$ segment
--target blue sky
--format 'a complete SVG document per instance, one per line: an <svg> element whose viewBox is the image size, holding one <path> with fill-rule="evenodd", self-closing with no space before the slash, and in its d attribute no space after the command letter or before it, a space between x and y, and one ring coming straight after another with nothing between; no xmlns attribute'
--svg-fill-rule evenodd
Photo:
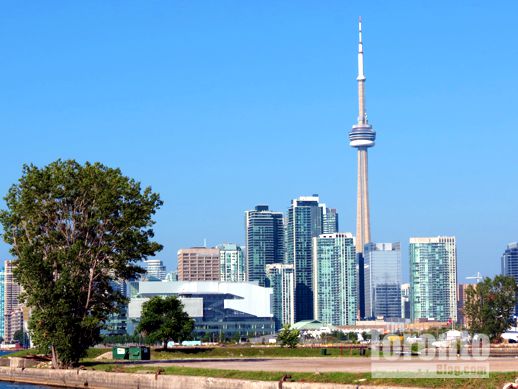
<svg viewBox="0 0 518 389"><path fill-rule="evenodd" d="M319 192L323 201L339 210L341 231L355 231L356 151L348 146L347 134L357 115L356 64L357 16L363 15L368 118L377 132L377 144L370 152L370 177L372 232L375 241L400 241L404 243L403 264L406 279L408 265L407 244L409 236L457 235L459 282L478 271L490 276L500 271L500 256L507 243L518 240L517 164L518 42L517 3L513 1L434 2L256 1L75 1L3 1L0 17L0 130L2 137L0 193L4 194L20 175L22 163L46 164L58 158L97 161L119 168L159 192L166 203L157 216L156 236L166 247L159 257L173 269L178 248L194 245L244 241L244 211L262 202L284 212L293 197ZM7 245L0 244L0 258L9 258Z"/></svg>

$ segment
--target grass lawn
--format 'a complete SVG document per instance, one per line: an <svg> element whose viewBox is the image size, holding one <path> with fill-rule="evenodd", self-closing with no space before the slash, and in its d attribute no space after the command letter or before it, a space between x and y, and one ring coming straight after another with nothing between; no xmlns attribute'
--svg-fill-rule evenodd
<svg viewBox="0 0 518 389"><path fill-rule="evenodd" d="M298 382L321 382L347 384L408 386L434 388L501 388L505 382L512 382L517 377L517 373L491 373L488 379L462 379L458 378L442 379L372 379L370 373L349 373L337 372L309 373L297 372L293 373L285 372L274 372L227 370L183 367L166 367L154 368L143 366L128 366L108 364L89 365L91 369L113 372L146 373L155 374L159 368L162 374L197 376L242 379L270 381L279 381L285 375L291 376L291 380Z"/></svg>
<svg viewBox="0 0 518 389"><path fill-rule="evenodd" d="M92 360L96 358L98 356L109 351L111 351L111 348L91 348L87 350L87 355L82 359L85 360ZM38 350L34 349L23 349L25 350L20 350L12 353L1 356L1 358L16 357L25 357L25 356L38 354Z"/></svg>
<svg viewBox="0 0 518 389"><path fill-rule="evenodd" d="M2 355L0 358L17 357L24 357L28 355L33 355L37 352L36 351L35 349L22 349L8 354Z"/></svg>
<svg viewBox="0 0 518 389"><path fill-rule="evenodd" d="M351 349L344 347L341 353L340 348L327 348L327 355L321 355L321 348L303 348L299 347L294 349L277 347L226 346L223 347L203 347L181 348L173 349L166 351L156 351L152 349L151 356L152 360L180 359L185 358L232 358L243 357L247 358L278 357L339 357L360 356L360 351L357 349ZM111 351L111 348L91 348L87 350L87 355L81 360L86 361L90 361L102 354ZM37 349L25 349L1 357L6 358L11 356L20 357L36 354ZM370 356L370 350L366 350L366 356Z"/></svg>
<svg viewBox="0 0 518 389"><path fill-rule="evenodd" d="M294 349L277 347L272 347L228 346L226 347L202 347L194 348L174 349L166 351L152 351L151 356L152 359L169 359L192 358L222 358L251 357L324 357L329 356L333 357L348 356L359 356L359 350L355 349L350 350L344 347L341 354L340 348L327 348L327 355L321 355L321 348L305 348L299 347ZM370 350L367 350L367 356L370 356Z"/></svg>
<svg viewBox="0 0 518 389"><path fill-rule="evenodd" d="M89 348L87 351L87 355L82 359L94 359L100 355L101 355L107 352L111 352L112 349L110 348Z"/></svg>

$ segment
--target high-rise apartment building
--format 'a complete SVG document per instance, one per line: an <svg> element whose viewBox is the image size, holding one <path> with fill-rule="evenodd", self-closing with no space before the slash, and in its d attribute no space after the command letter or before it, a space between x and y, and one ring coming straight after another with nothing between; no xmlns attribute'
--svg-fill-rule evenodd
<svg viewBox="0 0 518 389"><path fill-rule="evenodd" d="M272 303L272 308L276 329L280 329L284 324L294 324L294 266L291 264L272 264L266 265L267 287L273 288Z"/></svg>
<svg viewBox="0 0 518 389"><path fill-rule="evenodd" d="M515 279L518 284L518 242L512 242L514 243L509 243L501 258L501 271L502 275L511 276ZM516 304L514 314L518 316L518 303Z"/></svg>
<svg viewBox="0 0 518 389"><path fill-rule="evenodd" d="M323 215L323 219L322 234L330 234L335 233L339 231L338 218L338 214L336 209L332 208L328 208L324 206L322 209Z"/></svg>
<svg viewBox="0 0 518 389"><path fill-rule="evenodd" d="M518 242L514 242L508 244L501 258L501 269L502 275L505 275L514 277L518 283Z"/></svg>
<svg viewBox="0 0 518 389"><path fill-rule="evenodd" d="M7 259L4 264L4 309L3 313L4 317L4 341L11 342L16 331L23 329L23 318L22 310L19 300L21 289L20 285L15 280L13 272L15 266L13 261Z"/></svg>
<svg viewBox="0 0 518 389"><path fill-rule="evenodd" d="M437 237L410 238L410 279L411 291L410 295L411 307L411 319L415 321L421 319L433 319L439 321L457 320L457 266L456 243L455 237L439 236Z"/></svg>
<svg viewBox="0 0 518 389"><path fill-rule="evenodd" d="M313 238L313 291L314 313L315 319L327 324L336 325L352 325L356 322L357 304L357 281L355 244L353 235L349 233L334 233L332 234L323 234Z"/></svg>
<svg viewBox="0 0 518 389"><path fill-rule="evenodd" d="M226 282L243 282L246 280L245 267L245 261L243 249L236 244L222 244L217 246L220 252L220 280Z"/></svg>
<svg viewBox="0 0 518 389"><path fill-rule="evenodd" d="M155 259L144 260L146 272L146 276L149 278L153 278L159 280L165 280L166 274L166 268L161 260Z"/></svg>
<svg viewBox="0 0 518 389"><path fill-rule="evenodd" d="M403 283L401 286L401 318L406 319L410 319L411 316L410 311L410 284L408 283Z"/></svg>
<svg viewBox="0 0 518 389"><path fill-rule="evenodd" d="M518 242L514 242L508 244L501 258L501 269L502 275L510 276L514 277L518 284Z"/></svg>
<svg viewBox="0 0 518 389"><path fill-rule="evenodd" d="M400 242L395 243L369 243L364 246L364 274L365 318L371 318L384 317L386 320L401 317L401 255Z"/></svg>
<svg viewBox="0 0 518 389"><path fill-rule="evenodd" d="M4 290L5 274L3 266L2 265L2 269L0 272L0 336L3 340L4 336L5 326L4 327L5 319L4 315L5 295Z"/></svg>
<svg viewBox="0 0 518 389"><path fill-rule="evenodd" d="M196 247L192 248L180 249L177 254L178 262L178 281L219 281L220 277L220 250L217 248Z"/></svg>
<svg viewBox="0 0 518 389"><path fill-rule="evenodd" d="M246 254L245 263L246 279L249 281L258 281L260 286L264 286L266 282L265 265L276 263L282 263L284 258L284 236L283 213L270 211L268 205L257 205L254 210L245 211L245 240Z"/></svg>
<svg viewBox="0 0 518 389"><path fill-rule="evenodd" d="M323 233L326 217L323 215L331 214L326 208L325 204L321 204L317 194L312 196L302 196L297 199L292 200L291 206L288 210L286 228L286 250L285 263L294 265L295 283L295 322L302 320L310 320L314 319L313 305L313 272L312 249L312 239ZM336 226L338 216L335 211L333 218L336 218ZM329 222L328 227L333 225ZM332 230L330 233L337 232Z"/></svg>

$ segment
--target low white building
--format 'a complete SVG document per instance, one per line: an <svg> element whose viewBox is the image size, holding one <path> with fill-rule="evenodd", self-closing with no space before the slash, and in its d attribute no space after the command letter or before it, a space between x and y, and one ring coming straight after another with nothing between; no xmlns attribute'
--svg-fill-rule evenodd
<svg viewBox="0 0 518 389"><path fill-rule="evenodd" d="M257 282L188 281L164 282L140 281L138 285L138 291L130 300L128 308L128 333L132 334L140 318L143 303L155 296L177 296L183 302L185 311L196 321L195 338L207 335L212 339L230 338L238 334L243 337L252 336L259 336L274 333L275 331L271 302L272 298L272 289L259 286Z"/></svg>

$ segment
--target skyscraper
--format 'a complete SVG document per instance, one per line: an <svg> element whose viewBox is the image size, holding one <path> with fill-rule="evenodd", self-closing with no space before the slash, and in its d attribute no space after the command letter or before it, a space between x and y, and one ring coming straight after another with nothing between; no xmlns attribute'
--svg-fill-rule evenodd
<svg viewBox="0 0 518 389"><path fill-rule="evenodd" d="M297 199L292 200L291 206L288 210L286 228L286 252L285 263L294 265L295 283L295 322L302 320L310 320L314 319L313 313L313 273L312 250L312 239L323 233L325 216L327 212L325 204L321 204L318 195L311 196L302 196ZM334 217L337 217L336 212ZM331 233L336 232L331 230Z"/></svg>
<svg viewBox="0 0 518 389"><path fill-rule="evenodd" d="M387 319L401 317L401 257L400 242L396 243L369 243L364 246L364 275L365 297L365 317L370 318L375 318L381 316Z"/></svg>
<svg viewBox="0 0 518 389"><path fill-rule="evenodd" d="M4 339L4 329L5 331L4 322L5 324L4 309L5 302L4 283L5 275L3 265L2 268L0 272L0 337Z"/></svg>
<svg viewBox="0 0 518 389"><path fill-rule="evenodd" d="M244 258L244 254L242 248L236 244L221 244L216 247L220 250L220 280L230 282L244 282L246 279Z"/></svg>
<svg viewBox="0 0 518 389"><path fill-rule="evenodd" d="M249 210L245 212L245 219L246 273L248 281L258 281L261 286L265 286L265 266L269 264L278 263L282 263L284 256L284 236L283 213L270 211L268 205L257 205L254 210Z"/></svg>
<svg viewBox="0 0 518 389"><path fill-rule="evenodd" d="M219 249L215 248L198 247L182 249L177 251L178 265L178 281L220 281L220 261L219 257L220 253Z"/></svg>
<svg viewBox="0 0 518 389"><path fill-rule="evenodd" d="M518 283L518 242L514 242L508 244L501 258L501 269L502 275L510 276L514 277Z"/></svg>
<svg viewBox="0 0 518 389"><path fill-rule="evenodd" d="M335 233L331 234L323 234L313 238L313 275L314 311L315 319L331 325L353 325L356 319L357 305L356 281L357 281L354 239L351 233Z"/></svg>
<svg viewBox="0 0 518 389"><path fill-rule="evenodd" d="M404 319L410 319L411 316L410 311L410 285L409 283L405 283L401 285L401 313L403 314L400 316Z"/></svg>
<svg viewBox="0 0 518 389"><path fill-rule="evenodd" d="M457 320L457 269L456 242L455 237L439 236L437 237L410 238L410 282L411 288L410 293L411 317L412 321L424 318L440 321Z"/></svg>
<svg viewBox="0 0 518 389"><path fill-rule="evenodd" d="M515 279L518 284L518 242L512 242L514 243L509 243L501 258L501 269L502 275L511 276ZM515 315L518 315L518 303L515 308Z"/></svg>
<svg viewBox="0 0 518 389"><path fill-rule="evenodd" d="M363 256L364 244L371 242L370 229L370 217L368 183L368 148L374 146L376 133L368 122L366 109L365 94L365 84L366 78L364 73L363 58L362 25L361 16L359 22L358 70L357 83L358 81L358 100L359 110L357 122L349 133L350 146L357 149L357 205L356 228L356 248L358 267L358 306L359 310L358 315L365 318L364 273L364 260Z"/></svg>
<svg viewBox="0 0 518 389"><path fill-rule="evenodd" d="M5 260L4 277L4 312L3 310L4 318L4 340L8 342L12 341L15 332L23 328L23 319L22 308L19 301L19 297L21 290L21 286L16 281L14 277L13 270L15 266L12 260Z"/></svg>
<svg viewBox="0 0 518 389"><path fill-rule="evenodd" d="M294 324L294 268L292 264L279 264L274 264L266 265L267 286L273 289L272 302L272 308L276 329L280 328L285 324Z"/></svg>
<svg viewBox="0 0 518 389"><path fill-rule="evenodd" d="M323 209L323 226L322 233L325 234L329 234L334 233L339 231L338 218L338 214L336 209L332 208L327 208L324 204Z"/></svg>
<svg viewBox="0 0 518 389"><path fill-rule="evenodd" d="M155 259L150 259L148 260L144 260L146 271L146 276L155 278L159 280L165 280L166 272L166 268L161 260Z"/></svg>

